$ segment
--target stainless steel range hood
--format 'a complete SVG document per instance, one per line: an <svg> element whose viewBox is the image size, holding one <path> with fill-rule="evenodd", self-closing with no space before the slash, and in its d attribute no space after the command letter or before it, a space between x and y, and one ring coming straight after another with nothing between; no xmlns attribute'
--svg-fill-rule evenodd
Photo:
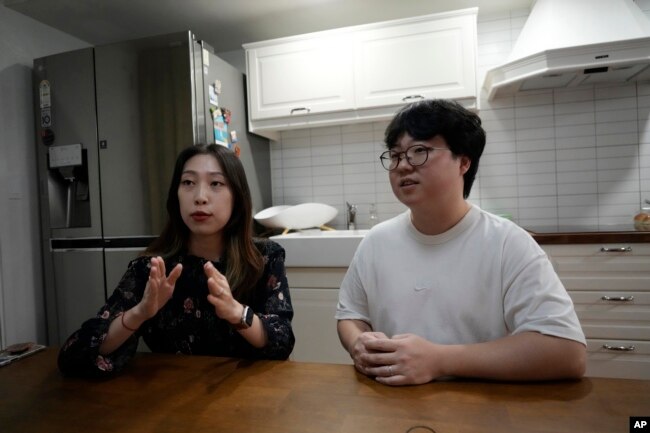
<svg viewBox="0 0 650 433"><path fill-rule="evenodd" d="M510 55L505 63L487 71L484 84L488 99L528 90L562 88L605 82L618 83L641 80L650 80L650 21L632 0L536 0L531 12Z"/></svg>

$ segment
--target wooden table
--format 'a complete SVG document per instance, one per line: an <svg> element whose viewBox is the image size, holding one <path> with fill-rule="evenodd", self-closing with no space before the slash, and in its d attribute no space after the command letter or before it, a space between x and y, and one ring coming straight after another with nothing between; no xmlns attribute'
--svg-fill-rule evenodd
<svg viewBox="0 0 650 433"><path fill-rule="evenodd" d="M410 387L387 387L356 373L352 366L281 361L249 361L209 357L153 354L140 353L122 373L108 380L92 380L63 377L56 368L57 348L48 349L0 369L0 432L59 432L63 433L126 432L211 432L315 433L320 432L371 433L428 433L432 431L414 426L427 426L437 433L526 432L628 432L629 416L650 416L650 381L587 378L577 381L521 384L474 381L445 381Z"/></svg>

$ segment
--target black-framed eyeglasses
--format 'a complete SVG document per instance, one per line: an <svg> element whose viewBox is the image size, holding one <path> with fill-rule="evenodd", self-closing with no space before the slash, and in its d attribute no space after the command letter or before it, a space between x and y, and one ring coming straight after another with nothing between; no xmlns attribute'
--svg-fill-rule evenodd
<svg viewBox="0 0 650 433"><path fill-rule="evenodd" d="M384 168L389 171L395 170L404 156L409 164L414 167L423 165L428 159L429 153L435 150L451 150L447 148L435 147L429 147L419 144L411 146L402 152L397 152L390 150L383 152L380 156L380 160Z"/></svg>

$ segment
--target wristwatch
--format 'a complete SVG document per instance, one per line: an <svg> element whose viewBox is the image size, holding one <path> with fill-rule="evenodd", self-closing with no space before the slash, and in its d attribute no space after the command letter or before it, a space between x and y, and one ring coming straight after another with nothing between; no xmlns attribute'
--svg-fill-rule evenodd
<svg viewBox="0 0 650 433"><path fill-rule="evenodd" d="M252 326L254 317L254 313L252 309L248 306L244 304L244 308L239 323L233 326L237 329L247 329Z"/></svg>

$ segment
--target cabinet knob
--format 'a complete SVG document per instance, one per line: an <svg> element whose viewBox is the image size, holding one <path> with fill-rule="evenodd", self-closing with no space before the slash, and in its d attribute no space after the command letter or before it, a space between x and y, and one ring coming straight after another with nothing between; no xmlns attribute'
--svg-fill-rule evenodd
<svg viewBox="0 0 650 433"><path fill-rule="evenodd" d="M635 346L634 345L626 346L612 346L608 344L603 344L602 348L607 350L614 351L619 351L630 352L635 350Z"/></svg>
<svg viewBox="0 0 650 433"><path fill-rule="evenodd" d="M632 248L628 246L629 247L612 248L606 247L602 247L600 250L600 251L605 253L616 252L632 252Z"/></svg>
<svg viewBox="0 0 650 433"><path fill-rule="evenodd" d="M622 296L618 297L602 296L600 300L607 301L626 302L630 302L634 300L634 296Z"/></svg>

